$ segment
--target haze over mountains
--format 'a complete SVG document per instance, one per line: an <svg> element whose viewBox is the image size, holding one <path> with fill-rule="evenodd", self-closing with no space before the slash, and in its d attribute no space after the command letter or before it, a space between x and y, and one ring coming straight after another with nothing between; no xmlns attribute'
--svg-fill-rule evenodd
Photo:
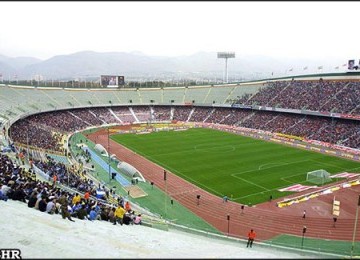
<svg viewBox="0 0 360 260"><path fill-rule="evenodd" d="M140 52L104 52L83 51L71 54L54 56L46 60L42 60L32 57L8 57L0 54L0 72L4 81L18 79L30 80L36 75L41 75L45 80L70 79L78 78L82 79L93 78L97 78L101 75L113 74L118 75L124 75L126 79L163 80L167 80L183 78L192 79L215 79L220 80L224 78L225 64L225 59L217 59L217 52L200 52L186 56L169 57L159 56L148 56ZM292 74L316 73L317 66L323 66L325 70L333 70L334 66L339 66L347 61L322 60L322 61L306 59L300 60L275 58L258 55L244 55L236 53L236 58L228 59L228 69L229 81L233 81L260 78L265 78L273 76L285 76L293 67ZM304 67L309 67L305 71Z"/></svg>

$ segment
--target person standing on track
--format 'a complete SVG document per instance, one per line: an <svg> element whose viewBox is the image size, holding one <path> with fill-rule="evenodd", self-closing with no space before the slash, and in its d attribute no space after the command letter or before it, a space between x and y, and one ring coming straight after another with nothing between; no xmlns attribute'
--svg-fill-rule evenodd
<svg viewBox="0 0 360 260"><path fill-rule="evenodd" d="M247 247L251 246L250 247L251 249L254 240L256 236L256 234L252 228L251 230L248 234L248 238Z"/></svg>

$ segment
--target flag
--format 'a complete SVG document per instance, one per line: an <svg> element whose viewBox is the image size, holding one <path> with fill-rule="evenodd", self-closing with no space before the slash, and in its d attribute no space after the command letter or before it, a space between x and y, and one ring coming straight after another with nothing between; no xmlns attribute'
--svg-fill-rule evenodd
<svg viewBox="0 0 360 260"><path fill-rule="evenodd" d="M306 66L302 69L305 70L309 68Z"/></svg>
<svg viewBox="0 0 360 260"><path fill-rule="evenodd" d="M321 69L323 69L323 66L318 66L319 71Z"/></svg>

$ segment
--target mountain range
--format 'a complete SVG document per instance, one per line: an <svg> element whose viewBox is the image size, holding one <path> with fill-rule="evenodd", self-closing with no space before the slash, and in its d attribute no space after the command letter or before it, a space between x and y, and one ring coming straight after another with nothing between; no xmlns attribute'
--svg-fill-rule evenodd
<svg viewBox="0 0 360 260"><path fill-rule="evenodd" d="M216 52L200 52L186 56L169 57L161 56L149 56L139 52L106 52L82 51L66 55L57 55L45 60L32 57L8 57L0 54L0 73L4 80L24 79L26 80L34 78L35 75L41 75L45 80L70 79L79 78L83 79L90 78L97 78L101 75L122 75L126 78L139 79L148 79L195 78L199 79L214 78L223 78L225 69L225 59L219 59ZM305 67L323 65L319 61L307 59L298 60L274 58L266 56L256 55L246 55L236 54L236 58L231 58L227 61L229 79L242 79L260 77L260 78L269 77L272 73L277 75L286 73L291 68L298 68L299 73Z"/></svg>

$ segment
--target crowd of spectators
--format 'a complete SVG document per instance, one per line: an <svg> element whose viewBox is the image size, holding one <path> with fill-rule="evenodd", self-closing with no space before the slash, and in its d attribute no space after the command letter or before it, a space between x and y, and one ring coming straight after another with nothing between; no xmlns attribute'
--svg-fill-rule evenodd
<svg viewBox="0 0 360 260"><path fill-rule="evenodd" d="M167 121L171 120L171 107L165 106L155 106L157 107L152 107L153 113L153 119L157 121Z"/></svg>
<svg viewBox="0 0 360 260"><path fill-rule="evenodd" d="M307 110L325 112L330 112L346 114L360 114L360 81L332 81L319 79L321 80L303 81L297 80L268 82L266 86L262 87L255 95L246 94L241 97L235 102L236 104L264 106L291 109Z"/></svg>
<svg viewBox="0 0 360 260"><path fill-rule="evenodd" d="M82 220L87 220L94 221L98 220L105 221L112 223L120 223L121 225L142 224L141 214L137 214L132 209L129 201L125 201L123 197L119 196L117 205L112 205L103 200L99 200L91 196L88 189L83 196L78 192L74 192L68 191L60 186L55 182L50 182L37 180L36 176L31 169L27 170L20 167L10 159L7 155L0 154L0 200L6 201L10 199L20 201L29 207L52 215L61 215L63 219L68 218L71 222L76 218ZM37 161L36 165L47 169L47 173L65 174L66 169L51 161L48 166L42 162L42 166Z"/></svg>
<svg viewBox="0 0 360 260"><path fill-rule="evenodd" d="M57 182L75 189L83 192L90 191L91 195L96 196L96 186L91 179L86 178L86 171L79 168L75 168L75 166L67 166L63 163L57 162L48 155L46 161L42 161L34 159L33 162L34 165L45 173L49 177L49 181L55 178Z"/></svg>
<svg viewBox="0 0 360 260"><path fill-rule="evenodd" d="M62 143L63 137L62 131L55 132L51 129L42 124L38 124L37 122L40 115L37 115L34 121L35 116L31 116L31 117L20 120L11 126L10 133L11 138L15 142L21 143L27 146L41 147L42 149L46 149L56 151L63 152L64 148Z"/></svg>
<svg viewBox="0 0 360 260"><path fill-rule="evenodd" d="M61 130L65 132L74 132L74 131L82 129L88 126L85 122L76 117L69 113L69 111L58 111L58 113L48 112L44 114L34 115L35 116L37 120L35 122L39 124L43 124L51 126L56 129ZM28 118L32 121L33 119L32 117Z"/></svg>
<svg viewBox="0 0 360 260"><path fill-rule="evenodd" d="M133 106L131 108L139 121L144 122L146 122L152 120L150 107L148 106Z"/></svg>
<svg viewBox="0 0 360 260"><path fill-rule="evenodd" d="M99 126L107 122L104 121L100 119L102 118L97 117L90 109L86 108L81 108L83 109L76 109L71 111L72 115L79 118L89 126Z"/></svg>
<svg viewBox="0 0 360 260"><path fill-rule="evenodd" d="M211 114L213 110L216 110L213 108L196 107L191 115L191 119L190 117L189 121L196 122L202 122L207 119L207 117Z"/></svg>
<svg viewBox="0 0 360 260"><path fill-rule="evenodd" d="M126 107L115 107L111 108L115 115L124 123L130 123L135 122L135 119L128 107L124 106Z"/></svg>
<svg viewBox="0 0 360 260"><path fill-rule="evenodd" d="M254 112L251 110L243 110L231 108L216 108L216 110L204 121L207 123L215 123L231 125L236 125L243 120L252 114Z"/></svg>
<svg viewBox="0 0 360 260"><path fill-rule="evenodd" d="M92 109L89 110L94 114L103 122L108 124L117 123L121 123L121 121L120 121L112 114L110 109L108 108L96 107L98 108Z"/></svg>
<svg viewBox="0 0 360 260"><path fill-rule="evenodd" d="M174 109L173 116L173 120L182 121L186 122L188 119L192 110L193 110L193 107L189 106L191 107L185 106L186 107L179 106L181 107L177 106Z"/></svg>
<svg viewBox="0 0 360 260"><path fill-rule="evenodd" d="M132 107L134 113L141 115L146 113L149 117L152 112L155 118L160 116L167 120L171 119L171 112L173 112L173 119L178 121L201 122L231 125L263 130L299 136L304 138L344 145L353 148L360 148L360 141L358 135L360 128L360 122L356 120L311 115L237 108L231 107L202 107L184 106L162 107L152 107L146 106L139 108ZM12 140L23 144L62 152L64 149L63 138L63 134L69 131L80 130L89 125L84 121L94 122L88 118L96 118L94 114L100 115L96 108L91 108L92 113L88 112L56 111L28 117L13 124L10 130ZM115 107L111 108L118 116L131 123L136 122L130 110L129 107ZM278 82L273 84L278 88L283 87L285 93L290 85L284 88L283 84L291 84L288 82L286 83ZM344 89L339 86L346 83L333 83L334 88ZM346 87L352 89L350 82ZM256 100L261 100L259 95ZM338 95L343 91L339 90ZM297 81L293 86L297 86ZM270 90L271 95L275 95ZM329 85L326 82L324 86ZM295 102L292 104L301 104ZM314 89L318 88L313 86Z"/></svg>
<svg viewBox="0 0 360 260"><path fill-rule="evenodd" d="M348 147L359 149L360 145L358 136L360 132L360 122L354 120L334 119L327 117L313 116L309 116L297 114L289 114L273 112L266 112L256 111L251 117L237 125L244 127L263 130L297 136L309 139L336 144L345 145L346 143Z"/></svg>
<svg viewBox="0 0 360 260"><path fill-rule="evenodd" d="M343 91L340 92L336 94L336 100L333 102L336 102L336 109L332 112L345 113L356 115L360 115L360 90L359 83L357 82L350 82L344 87ZM322 109L325 111L332 111L327 107L326 107Z"/></svg>

